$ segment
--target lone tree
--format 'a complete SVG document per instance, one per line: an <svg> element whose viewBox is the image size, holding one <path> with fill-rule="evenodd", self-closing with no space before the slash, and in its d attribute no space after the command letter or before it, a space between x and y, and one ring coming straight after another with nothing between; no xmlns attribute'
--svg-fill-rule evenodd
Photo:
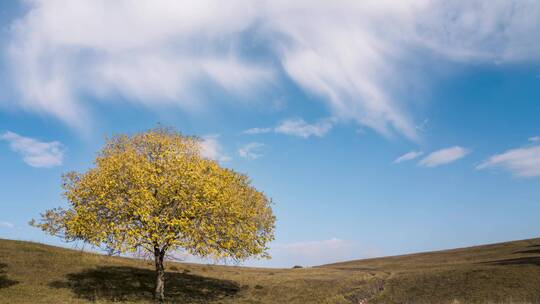
<svg viewBox="0 0 540 304"><path fill-rule="evenodd" d="M116 254L145 250L154 255L156 272L155 300L161 303L164 299L164 259L168 251L182 249L191 254L203 257L228 258L239 261L251 257L268 257L266 244L273 239L275 218L272 212L270 199L252 186L247 176L219 166L218 162L201 157L200 139L184 135L170 129L156 128L133 136L121 135L110 138L97 156L94 167L83 173L70 172L63 176L64 195L69 205L67 209L57 208L44 212L38 221L32 220L31 224L68 241L80 240Z"/></svg>

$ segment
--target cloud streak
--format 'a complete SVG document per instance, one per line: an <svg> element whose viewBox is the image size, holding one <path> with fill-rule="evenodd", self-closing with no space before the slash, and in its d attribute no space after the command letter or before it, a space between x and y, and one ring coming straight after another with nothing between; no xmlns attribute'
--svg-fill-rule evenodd
<svg viewBox="0 0 540 304"><path fill-rule="evenodd" d="M308 138L312 136L321 137L325 136L333 127L333 119L322 119L316 122L311 124L307 122L300 118L290 118L279 123L276 127L270 128L271 127L263 128L252 128L244 131L243 134L248 134L255 135L253 134L275 133L299 137L304 138Z"/></svg>
<svg viewBox="0 0 540 304"><path fill-rule="evenodd" d="M15 228L15 225L13 223L5 221L0 221L0 228L6 228L11 229Z"/></svg>
<svg viewBox="0 0 540 304"><path fill-rule="evenodd" d="M469 150L459 146L452 146L454 147L445 148L431 153L421 160L420 160L418 164L423 167L435 167L448 164L458 160L466 156L470 152Z"/></svg>
<svg viewBox="0 0 540 304"><path fill-rule="evenodd" d="M12 38L8 46L9 62L12 67L14 81L19 93L18 105L27 110L50 114L73 126L88 125L89 104L82 96L87 95L106 100L118 94L130 101L151 107L162 105L173 105L188 111L201 106L196 100L201 98L199 89L201 82L211 83L233 94L244 94L273 78L272 71L260 64L243 59L234 49L240 38L238 34L250 27L256 16L256 3L244 0L232 0L225 6L214 0L190 1L145 0L139 1L79 0L65 2L60 0L30 0L28 13L11 26Z"/></svg>
<svg viewBox="0 0 540 304"><path fill-rule="evenodd" d="M540 145L535 145L535 146L512 149L499 154L493 155L476 167L477 170L482 170L492 168L501 168L510 172L517 177L536 177L540 176Z"/></svg>
<svg viewBox="0 0 540 304"><path fill-rule="evenodd" d="M528 139L529 141L534 143L539 142L540 142L540 136L535 136L531 137Z"/></svg>
<svg viewBox="0 0 540 304"><path fill-rule="evenodd" d="M254 160L262 156L263 155L260 151L264 146L264 144L256 142L252 142L245 145L238 149L238 155L243 158L245 158L249 160Z"/></svg>
<svg viewBox="0 0 540 304"><path fill-rule="evenodd" d="M262 134L273 132L273 128L262 128L257 127L253 128L246 130L243 132L242 133L251 135Z"/></svg>
<svg viewBox="0 0 540 304"><path fill-rule="evenodd" d="M415 159L420 156L424 154L423 153L422 151L411 151L409 152L404 154L399 157L392 162L395 164L397 164L402 162L409 161Z"/></svg>
<svg viewBox="0 0 540 304"><path fill-rule="evenodd" d="M59 141L44 142L31 138L22 136L10 131L0 134L0 139L8 142L12 151L16 152L22 156L24 162L30 166L38 168L48 168L62 165L64 156L64 147Z"/></svg>
<svg viewBox="0 0 540 304"><path fill-rule="evenodd" d="M292 119L286 120L280 123L274 130L274 132L289 135L305 138L312 137L310 136L323 137L330 131L333 126L331 121L327 119L321 120L313 124L306 123L303 119L298 118L296 119Z"/></svg>
<svg viewBox="0 0 540 304"><path fill-rule="evenodd" d="M225 154L223 147L219 141L219 135L209 135L203 136L200 142L201 150L201 155L206 158L215 160L221 162L227 162L231 160L231 157Z"/></svg>
<svg viewBox="0 0 540 304"><path fill-rule="evenodd" d="M399 134L413 140L418 140L411 103L402 93L423 85L426 76L407 68L409 63L428 65L429 58L463 63L492 62L500 63L540 59L540 41L532 38L540 35L540 5L533 1L504 1L478 0L449 2L440 0L368 1L339 0L335 1L279 0L266 1L232 0L225 4L216 0L185 1L151 0L128 1L92 0L29 0L29 11L11 26L6 60L19 97L14 104L26 110L52 115L71 125L87 124L92 99L108 100L120 93L126 100L153 108L159 105L173 105L187 111L206 106L212 101L202 99L209 83L235 95L249 94L276 82L276 78L289 79L309 94L321 97L334 117L369 127L386 136ZM251 56L249 46L262 50L263 56ZM283 69L268 66L265 62L275 62Z"/></svg>

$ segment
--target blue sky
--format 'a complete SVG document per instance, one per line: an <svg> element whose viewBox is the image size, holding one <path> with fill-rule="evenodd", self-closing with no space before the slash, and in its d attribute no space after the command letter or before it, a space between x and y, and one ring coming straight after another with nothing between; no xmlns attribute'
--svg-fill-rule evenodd
<svg viewBox="0 0 540 304"><path fill-rule="evenodd" d="M28 220L39 215L43 210L65 204L60 195L60 176L64 171L88 169L107 135L143 131L160 123L204 138L205 155L226 166L248 174L258 188L273 198L277 223L276 240L271 245L272 261L248 261L249 265L288 267L295 264L312 265L349 259L441 249L539 236L540 152L540 6L536 1L351 1L309 2L230 0L225 8L219 1L91 1L31 0L0 2L0 181L0 237L63 244L27 225Z"/></svg>

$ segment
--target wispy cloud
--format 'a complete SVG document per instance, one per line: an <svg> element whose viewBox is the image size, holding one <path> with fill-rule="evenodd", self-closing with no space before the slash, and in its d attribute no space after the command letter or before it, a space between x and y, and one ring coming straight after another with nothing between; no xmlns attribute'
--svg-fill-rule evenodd
<svg viewBox="0 0 540 304"><path fill-rule="evenodd" d="M292 118L283 121L279 123L276 127L256 128L252 128L244 131L243 134L258 134L271 133L271 132L305 138L312 137L310 136L323 137L332 129L334 120L330 118L322 119L314 123L308 123L300 118Z"/></svg>
<svg viewBox="0 0 540 304"><path fill-rule="evenodd" d="M431 153L421 160L418 164L424 167L435 167L451 163L460 159L467 155L470 151L469 150L459 146L455 146L436 151Z"/></svg>
<svg viewBox="0 0 540 304"><path fill-rule="evenodd" d="M11 229L15 228L15 225L13 223L5 221L0 221L0 228L7 228Z"/></svg>
<svg viewBox="0 0 540 304"><path fill-rule="evenodd" d="M62 165L65 147L58 141L44 142L31 138L19 135L13 132L8 131L0 135L0 140L4 140L8 142L11 150L18 153L22 156L25 163L33 167L40 168L47 168Z"/></svg>
<svg viewBox="0 0 540 304"><path fill-rule="evenodd" d="M225 154L224 150L219 140L219 135L207 135L203 137L200 143L201 147L201 155L206 158L211 159L222 162L227 162L231 160L231 157Z"/></svg>
<svg viewBox="0 0 540 304"><path fill-rule="evenodd" d="M305 138L312 136L322 137L330 131L333 126L332 122L328 119L324 119L312 124L307 124L303 119L298 118L286 120L280 123L274 130L276 133L280 133Z"/></svg>
<svg viewBox="0 0 540 304"><path fill-rule="evenodd" d="M217 86L232 94L245 94L273 80L273 70L262 63L245 59L234 49L240 39L240 33L252 26L258 16L257 3L245 0L231 0L225 7L221 2L212 0L190 1L146 0L131 2L101 0L87 1L29 0L29 12L11 26L11 40L8 45L9 63L13 68L13 79L19 94L18 104L24 109L51 114L71 125L79 127L88 123L88 102L80 96L91 94L106 101L109 96L120 94L131 102L138 103L154 108L159 105L173 105L188 111L201 106L201 83Z"/></svg>
<svg viewBox="0 0 540 304"><path fill-rule="evenodd" d="M493 155L476 167L477 170L481 170L491 168L502 168L510 172L517 177L536 177L540 176L540 145L534 145L534 146L512 149L499 154Z"/></svg>
<svg viewBox="0 0 540 304"><path fill-rule="evenodd" d="M402 68L402 62L410 60L424 62L428 57L420 58L414 50L422 50L448 60L466 62L509 61L539 58L539 43L527 43L527 38L540 34L540 9L533 2L476 0L472 1L427 1L419 0L391 1L345 1L317 2L317 6L308 0L294 1L272 1L268 15L272 20L272 27L285 35L287 41L277 41L278 45L282 45L282 64L290 77L305 89L325 97L335 116L354 120L387 135L395 131L415 140L418 136L404 100L399 95L400 89L416 87L423 76ZM388 20L392 20L392 25L388 27Z"/></svg>
<svg viewBox="0 0 540 304"><path fill-rule="evenodd" d="M539 142L540 142L540 136L535 136L531 137L528 139L529 141L534 143Z"/></svg>
<svg viewBox="0 0 540 304"><path fill-rule="evenodd" d="M483 0L461 1L433 1L417 0L391 1L353 1L345 0L313 2L308 0L287 1L283 0L261 1L229 0L226 6L216 0L184 1L150 0L131 1L29 0L29 11L12 25L6 59L18 97L14 103L23 109L52 115L72 125L86 124L91 100L103 99L120 93L127 100L154 108L160 104L175 105L187 110L214 102L209 100L200 101L208 83L214 84L233 94L243 94L275 83L276 78L288 78L308 93L320 96L335 117L356 122L386 135L397 133L416 141L418 132L408 99L402 97L402 91L424 85L427 76L407 68L409 62L428 64L431 57L417 54L432 54L443 60L458 62L514 62L540 58L540 41L529 38L540 36L540 9L535 1L497 1ZM258 42L268 57L249 56L239 45ZM253 30L262 38L254 41L246 34ZM270 67L265 62L279 62L283 70ZM80 98L89 95L98 98Z"/></svg>
<svg viewBox="0 0 540 304"><path fill-rule="evenodd" d="M245 145L238 149L238 153L240 157L252 160L256 159L262 156L262 154L260 151L263 146L264 148L264 144L256 142L252 142Z"/></svg>
<svg viewBox="0 0 540 304"><path fill-rule="evenodd" d="M260 134L269 133L273 131L273 128L261 128L255 127L257 128L252 128L244 131L243 133L246 134Z"/></svg>
<svg viewBox="0 0 540 304"><path fill-rule="evenodd" d="M424 154L423 153L422 151L411 151L409 152L404 154L399 157L392 162L395 164L400 163L405 161L409 161L415 159L420 156Z"/></svg>

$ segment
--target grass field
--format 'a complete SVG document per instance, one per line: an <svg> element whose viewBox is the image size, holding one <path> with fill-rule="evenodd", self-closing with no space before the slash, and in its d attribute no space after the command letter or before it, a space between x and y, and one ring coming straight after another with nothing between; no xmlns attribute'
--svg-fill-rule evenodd
<svg viewBox="0 0 540 304"><path fill-rule="evenodd" d="M169 303L509 303L540 303L540 239L526 240L444 251L353 261L310 268L292 269L272 269L226 266L214 266L171 262L167 264L166 295ZM105 256L28 242L0 240L0 303L151 303L154 279L153 264L147 261Z"/></svg>

